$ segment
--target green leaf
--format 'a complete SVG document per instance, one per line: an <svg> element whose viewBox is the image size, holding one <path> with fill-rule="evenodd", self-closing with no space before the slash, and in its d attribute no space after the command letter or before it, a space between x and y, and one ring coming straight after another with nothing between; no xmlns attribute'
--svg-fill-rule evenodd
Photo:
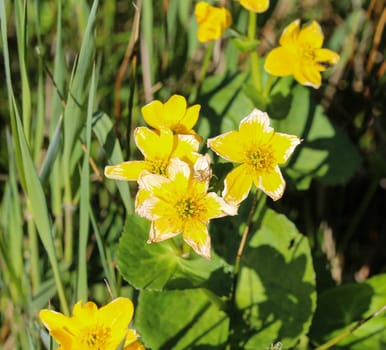
<svg viewBox="0 0 386 350"><path fill-rule="evenodd" d="M327 290L321 294L318 301L318 305L310 332L310 336L311 340L318 344L322 344L330 340L346 331L352 327L359 321L369 316L386 304L386 274L381 274L361 283L350 283ZM354 333L334 346L352 350L375 349L386 349L386 314L385 312L361 325Z"/></svg>
<svg viewBox="0 0 386 350"><path fill-rule="evenodd" d="M135 326L141 335L146 346L152 349L176 350L181 349L220 349L224 348L228 333L228 324L229 320L226 314L218 308L216 303L212 303L205 290L201 289L194 290L172 291L157 292L155 291L141 291L138 306L136 312Z"/></svg>
<svg viewBox="0 0 386 350"><path fill-rule="evenodd" d="M149 221L133 215L128 217L119 245L117 257L118 261L118 267L122 275L130 284L139 289L160 290L164 288L189 288L198 286L208 282L210 278L214 285L217 279L222 272L225 264L221 259L213 256L211 260L207 260L193 253L188 257L183 257L182 253L176 246L172 238L162 242L149 244L147 243L150 225Z"/></svg>
<svg viewBox="0 0 386 350"><path fill-rule="evenodd" d="M279 131L296 135L304 140L295 153L290 159L286 170L291 179L295 182L298 189L307 189L312 179L317 178L320 182L330 185L335 185L347 182L359 167L360 163L360 157L358 152L345 133L342 129L332 124L324 113L322 106L312 104L309 89L299 85L293 89L293 98L291 108L286 119L282 120L273 120L272 125Z"/></svg>
<svg viewBox="0 0 386 350"><path fill-rule="evenodd" d="M243 87L248 79L248 74L237 72L235 73L215 76L207 79L203 82L202 91L198 101L202 106L201 113L210 123L210 135L213 136L233 129L237 129L241 119L251 112L254 106L250 99L243 93Z"/></svg>
<svg viewBox="0 0 386 350"><path fill-rule="evenodd" d="M93 64L95 48L95 32L96 14L98 6L98 0L94 0L88 20L86 29L79 56L71 83L70 90L64 115L64 121L63 125L64 129L64 161L65 165L69 162L74 145L77 138L86 121L87 114L86 109L87 102L87 97Z"/></svg>
<svg viewBox="0 0 386 350"><path fill-rule="evenodd" d="M284 216L267 209L264 215L260 229L253 235L243 257L236 293L237 308L241 311L243 323L237 331L240 341L245 342L243 349L264 349L274 342L279 341L287 348L293 346L301 335L305 334L310 326L316 303L315 277L309 245L307 239L299 233L293 223Z"/></svg>
<svg viewBox="0 0 386 350"><path fill-rule="evenodd" d="M116 164L120 163L124 161L121 147L118 140L115 135L113 128L113 124L109 116L104 113L96 113L93 117L93 131L97 137L98 141L103 148L106 153L108 160L110 164ZM121 196L121 198L126 209L127 213L131 214L133 210L132 207L131 199L128 182L126 181L115 181L115 183Z"/></svg>

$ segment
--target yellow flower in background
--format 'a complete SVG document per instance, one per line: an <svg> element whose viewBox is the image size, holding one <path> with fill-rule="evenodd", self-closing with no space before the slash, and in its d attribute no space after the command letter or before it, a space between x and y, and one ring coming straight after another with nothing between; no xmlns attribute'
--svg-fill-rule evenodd
<svg viewBox="0 0 386 350"><path fill-rule="evenodd" d="M286 76L293 75L296 80L301 84L314 87L319 88L321 84L321 76L320 72L324 71L337 63L339 59L339 55L331 50L322 48L324 37L320 25L315 21L303 27L300 26L300 20L296 20L285 28L280 38L280 47L276 48L269 52L266 58L264 67L267 72L274 76Z"/></svg>
<svg viewBox="0 0 386 350"><path fill-rule="evenodd" d="M223 34L224 30L228 28L232 23L232 18L230 12L225 8L221 7L221 8L212 6L205 2L201 1L196 4L195 9L195 16L197 20L199 26L197 32L198 40L201 42L205 42L219 39Z"/></svg>
<svg viewBox="0 0 386 350"><path fill-rule="evenodd" d="M201 106L197 104L190 107L187 107L186 99L180 95L172 95L165 103L155 100L142 107L141 112L147 124L155 129L168 128L172 130L176 134L194 134L193 128L197 122Z"/></svg>
<svg viewBox="0 0 386 350"><path fill-rule="evenodd" d="M237 208L226 203L223 199L213 192L208 193L209 176L197 178L189 165L174 157L168 170L168 177L150 174L142 176L139 181L140 187L137 196L142 197L137 202L136 210L137 214L148 219L152 222L148 242L159 242L175 236L181 233L185 242L193 248L196 253L206 258L210 258L211 245L207 227L210 219L237 214ZM202 171L209 168L201 163L206 161L200 157L200 165L196 169Z"/></svg>
<svg viewBox="0 0 386 350"><path fill-rule="evenodd" d="M158 132L145 127L137 127L134 132L134 139L137 146L143 155L145 159L141 161L128 161L105 167L105 176L111 179L131 181L136 181L142 172L146 171L153 174L166 175L169 164L172 157L178 157L192 165L200 155L197 152L199 147L199 143L193 135L174 135L170 129L163 128Z"/></svg>
<svg viewBox="0 0 386 350"><path fill-rule="evenodd" d="M234 168L225 178L225 186L222 194L224 199L229 203L237 205L247 197L253 183L274 200L280 199L284 193L285 183L278 165L285 163L296 147L300 142L299 138L293 135L275 132L273 128L269 126L270 122L268 115L260 110L254 109L251 113L240 122L239 131L231 131L208 140L208 146L219 155L229 161L242 164Z"/></svg>
<svg viewBox="0 0 386 350"><path fill-rule="evenodd" d="M80 300L73 308L72 316L68 317L58 312L46 309L40 311L39 316L45 326L49 331L51 335L60 345L59 350L116 350L121 343L124 343L123 350L146 350L137 340L138 336L135 330L128 328L132 318L134 309L131 300L121 297L114 300L110 303L98 309L98 307L92 302L88 302L84 304Z"/></svg>
<svg viewBox="0 0 386 350"><path fill-rule="evenodd" d="M248 10L253 12L260 13L264 12L268 9L269 5L269 0L239 0L240 4L245 8Z"/></svg>

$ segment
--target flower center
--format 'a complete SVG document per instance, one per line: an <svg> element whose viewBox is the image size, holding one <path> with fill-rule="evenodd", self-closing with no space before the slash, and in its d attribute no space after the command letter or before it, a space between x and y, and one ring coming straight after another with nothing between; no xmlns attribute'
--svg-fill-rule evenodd
<svg viewBox="0 0 386 350"><path fill-rule="evenodd" d="M166 174L166 173L168 162L163 159L153 159L155 160L151 160L147 161L147 167L149 171L153 174L156 174L165 176Z"/></svg>
<svg viewBox="0 0 386 350"><path fill-rule="evenodd" d="M188 219L193 217L197 217L200 211L200 207L197 202L198 201L190 198L185 198L178 201L177 202L175 206L178 216L182 219Z"/></svg>
<svg viewBox="0 0 386 350"><path fill-rule="evenodd" d="M315 49L307 46L302 48L301 53L302 60L307 61L314 61L315 59Z"/></svg>
<svg viewBox="0 0 386 350"><path fill-rule="evenodd" d="M247 161L246 162L250 167L254 171L259 171L263 170L268 171L274 168L274 158L271 150L269 147L265 148L260 147L260 148L249 151L246 154Z"/></svg>
<svg viewBox="0 0 386 350"><path fill-rule="evenodd" d="M109 339L111 335L111 330L109 327L105 327L98 325L86 328L81 332L80 337L80 343L84 345L85 349L92 350L101 350L106 348L108 344Z"/></svg>

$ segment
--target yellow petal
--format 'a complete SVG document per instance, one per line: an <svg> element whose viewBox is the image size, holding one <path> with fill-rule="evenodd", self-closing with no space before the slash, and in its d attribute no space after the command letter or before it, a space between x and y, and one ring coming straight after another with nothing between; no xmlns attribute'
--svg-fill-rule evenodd
<svg viewBox="0 0 386 350"><path fill-rule="evenodd" d="M160 132L159 134L152 130L146 127L137 127L134 132L134 136L135 142L137 146L146 159L168 159L172 151L174 142L173 137L173 133L168 129L163 127L159 128Z"/></svg>
<svg viewBox="0 0 386 350"><path fill-rule="evenodd" d="M138 180L140 173L146 169L146 162L142 161L130 161L126 162L123 162L119 164L111 166L105 166L104 173L107 178L118 180L134 181Z"/></svg>
<svg viewBox="0 0 386 350"><path fill-rule="evenodd" d="M92 321L96 316L96 315L98 308L96 304L90 301L85 303L84 305L82 301L79 301L74 305L72 313L74 318L76 318L80 321L86 323L84 324L89 324L91 319Z"/></svg>
<svg viewBox="0 0 386 350"><path fill-rule="evenodd" d="M250 114L241 120L239 128L240 134L240 139L243 140L243 146L244 150L256 145L256 143L260 143L270 139L274 129L269 126L270 122L268 114L255 108Z"/></svg>
<svg viewBox="0 0 386 350"><path fill-rule="evenodd" d="M193 164L199 157L199 153L197 153L199 147L199 143L194 135L184 135L180 134L178 135L174 135L174 147L171 157L176 157L189 164Z"/></svg>
<svg viewBox="0 0 386 350"><path fill-rule="evenodd" d="M217 218L223 217L228 215L232 216L237 215L237 213L238 207L229 203L228 203L222 198L218 196L215 193L211 192L212 193L208 193L205 199L206 214L206 218L208 219Z"/></svg>
<svg viewBox="0 0 386 350"><path fill-rule="evenodd" d="M199 41L201 42L205 42L219 39L221 37L222 33L221 27L216 23L215 24L211 23L203 23L198 27L197 32L197 36Z"/></svg>
<svg viewBox="0 0 386 350"><path fill-rule="evenodd" d="M178 220L175 220L175 217L169 216L167 217L163 217L158 220L152 222L150 230L148 243L155 242L160 242L173 237L179 234L183 231L183 227L180 224L182 223Z"/></svg>
<svg viewBox="0 0 386 350"><path fill-rule="evenodd" d="M317 21L313 21L309 24L304 26L300 31L298 41L299 39L299 45L303 47L321 48L323 43L324 38L322 30L320 26Z"/></svg>
<svg viewBox="0 0 386 350"><path fill-rule="evenodd" d="M232 17L230 11L225 8L222 8L224 15L223 14L224 18L223 27L224 29L229 28L232 24Z"/></svg>
<svg viewBox="0 0 386 350"><path fill-rule="evenodd" d="M41 320L45 326L48 330L59 328L60 328L68 324L69 320L69 318L58 312L52 310L44 309L39 312L39 316Z"/></svg>
<svg viewBox="0 0 386 350"><path fill-rule="evenodd" d="M248 10L251 11L258 13L260 13L264 12L268 9L269 5L269 0L239 0L241 5Z"/></svg>
<svg viewBox="0 0 386 350"><path fill-rule="evenodd" d="M58 312L51 310L44 309L39 312L39 316L44 325L49 331L52 337L61 345L63 349L71 349L72 345L78 334L77 322L74 322L69 318Z"/></svg>
<svg viewBox="0 0 386 350"><path fill-rule="evenodd" d="M240 163L244 161L245 148L244 143L238 131L231 131L218 136L207 140L207 146L219 155L229 161Z"/></svg>
<svg viewBox="0 0 386 350"><path fill-rule="evenodd" d="M340 56L336 53L334 51L327 49L318 49L320 50L316 50L316 52L315 61L318 66L319 71L324 71L334 65L339 61Z"/></svg>
<svg viewBox="0 0 386 350"><path fill-rule="evenodd" d="M281 198L284 192L285 188L285 182L283 178L280 170L277 165L271 172L267 173L263 173L258 179L254 179L255 185L275 201Z"/></svg>
<svg viewBox="0 0 386 350"><path fill-rule="evenodd" d="M269 73L274 76L285 76L292 75L294 71L294 67L296 66L298 58L297 59L296 49L292 46L283 46L274 49L270 51L266 57L264 65L264 69Z"/></svg>
<svg viewBox="0 0 386 350"><path fill-rule="evenodd" d="M125 346L124 349L125 350L146 350L145 347L139 342L137 341L133 343Z"/></svg>
<svg viewBox="0 0 386 350"><path fill-rule="evenodd" d="M57 343L61 345L61 347L57 349L60 350L64 350L77 348L73 346L76 342L76 336L73 336L68 333L66 329L62 328L57 328L59 329L54 329L50 331L50 335L57 341Z"/></svg>
<svg viewBox="0 0 386 350"><path fill-rule="evenodd" d="M249 173L246 165L242 164L231 171L226 177L224 183L224 189L222 193L223 198L230 204L237 205L245 199L248 195L251 188L252 182L252 177Z"/></svg>
<svg viewBox="0 0 386 350"><path fill-rule="evenodd" d="M105 325L117 331L122 329L125 333L132 319L133 314L134 310L133 304L130 299L122 297L118 297L108 304L102 307L98 310L97 315L98 324Z"/></svg>
<svg viewBox="0 0 386 350"><path fill-rule="evenodd" d="M230 26L232 22L231 14L228 10L224 8L220 8L212 6L205 4L205 5L200 2L196 6L196 10L195 12L198 24L199 24L197 32L197 35L200 42L204 42L219 39L222 35L224 30Z"/></svg>
<svg viewBox="0 0 386 350"><path fill-rule="evenodd" d="M173 129L173 126L180 124L184 117L186 112L187 105L186 100L183 96L179 95L172 95L166 102L164 105L163 116L166 122L165 126Z"/></svg>
<svg viewBox="0 0 386 350"><path fill-rule="evenodd" d="M300 30L300 20L298 19L291 23L284 29L279 41L280 46L287 46L287 47L291 46L296 45L298 38L298 37Z"/></svg>
<svg viewBox="0 0 386 350"><path fill-rule="evenodd" d="M138 336L135 330L131 329L129 329L126 335L125 342L124 350L145 350L144 346L138 341L137 342Z"/></svg>
<svg viewBox="0 0 386 350"><path fill-rule="evenodd" d="M185 132L191 129L196 125L201 107L201 106L197 104L187 108L186 112L184 116L181 120L180 123L184 126L186 130Z"/></svg>
<svg viewBox="0 0 386 350"><path fill-rule="evenodd" d="M189 180L191 175L191 169L189 165L185 162L177 158L172 158L170 161L167 174L168 178L169 178L175 182L175 184L182 188L182 190L187 189Z"/></svg>
<svg viewBox="0 0 386 350"><path fill-rule="evenodd" d="M282 164L286 162L289 157L293 152L295 148L301 141L297 136L281 133L275 133L272 138L270 144L271 142L271 149L273 153L274 158L278 164Z"/></svg>
<svg viewBox="0 0 386 350"><path fill-rule="evenodd" d="M151 197L152 193L152 192L146 189L143 188L138 190L135 199L135 208L137 212L137 208L140 208L145 200ZM142 214L141 216L143 216Z"/></svg>
<svg viewBox="0 0 386 350"><path fill-rule="evenodd" d="M146 175L140 177L138 180L139 185L141 189L144 189L150 192L154 192L158 189L162 187L163 184L170 182L171 181L167 178L163 176L156 174L144 174Z"/></svg>
<svg viewBox="0 0 386 350"><path fill-rule="evenodd" d="M201 1L197 3L195 7L195 11L194 13L198 23L200 23L204 22L208 14L208 9L210 6L209 4L203 1Z"/></svg>
<svg viewBox="0 0 386 350"><path fill-rule="evenodd" d="M211 244L210 239L206 225L196 220L192 220L187 223L184 230L183 234L183 238L187 244L193 248L196 253L210 260L210 256Z"/></svg>
<svg viewBox="0 0 386 350"><path fill-rule="evenodd" d="M321 84L321 75L317 65L310 63L310 64L297 67L297 68L294 73L294 77L300 84L313 87L314 88L319 88Z"/></svg>
<svg viewBox="0 0 386 350"><path fill-rule="evenodd" d="M148 125L156 129L157 129L162 125L164 125L163 116L164 118L163 111L163 105L160 101L156 100L154 100L141 108L141 111L144 119Z"/></svg>

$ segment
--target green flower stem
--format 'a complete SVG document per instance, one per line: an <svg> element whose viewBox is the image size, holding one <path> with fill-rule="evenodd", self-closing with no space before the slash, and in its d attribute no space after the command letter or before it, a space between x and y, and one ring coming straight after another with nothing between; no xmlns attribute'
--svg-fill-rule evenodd
<svg viewBox="0 0 386 350"><path fill-rule="evenodd" d="M264 195L260 190L256 190L251 207L247 220L236 256L233 277L233 283L230 300L230 317L228 339L228 343L226 349L228 350L232 348L229 341L234 334L233 325L236 319L236 291L239 275L241 258L246 244L247 238L253 222L255 218L256 213L258 217L262 213L262 209L265 204Z"/></svg>
<svg viewBox="0 0 386 350"><path fill-rule="evenodd" d="M259 63L259 57L257 51L257 49L255 49L251 52L250 56L252 72L252 77L254 84L256 88L259 92L262 90L261 81L261 75ZM256 13L255 13L251 11L250 10L249 15L248 37L251 41L255 40L256 26L257 18Z"/></svg>
<svg viewBox="0 0 386 350"><path fill-rule="evenodd" d="M264 86L263 95L263 97L267 98L269 96L272 86L276 79L271 75L269 73L268 78Z"/></svg>
<svg viewBox="0 0 386 350"><path fill-rule="evenodd" d="M372 314L366 318L359 321L356 324L346 331L340 334L334 338L318 347L314 350L325 350L330 348L336 344L352 334L361 326L367 322L381 314L382 312L386 311L386 305L384 305L384 306L376 311Z"/></svg>
<svg viewBox="0 0 386 350"><path fill-rule="evenodd" d="M210 60L212 56L214 48L214 45L215 41L210 41L208 44L205 54L201 70L198 83L199 88L201 87L202 83L205 79L207 71L209 66Z"/></svg>

